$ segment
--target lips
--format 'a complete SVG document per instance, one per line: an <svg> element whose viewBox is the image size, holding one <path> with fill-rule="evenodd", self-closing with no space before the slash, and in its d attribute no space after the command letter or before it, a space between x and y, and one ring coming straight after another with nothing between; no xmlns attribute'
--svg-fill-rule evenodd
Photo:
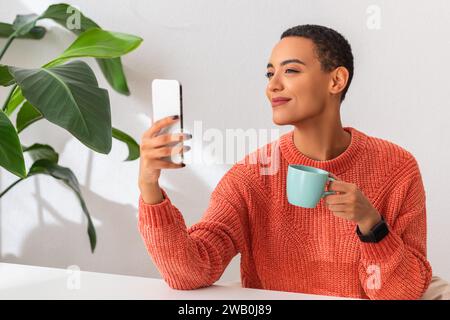
<svg viewBox="0 0 450 320"><path fill-rule="evenodd" d="M278 98L273 98L272 101L272 105L273 107L284 104L291 100L290 98L284 97L276 97Z"/></svg>
<svg viewBox="0 0 450 320"><path fill-rule="evenodd" d="M272 102L285 101L287 101L291 99L292 98L284 97L274 97L276 98L272 98Z"/></svg>

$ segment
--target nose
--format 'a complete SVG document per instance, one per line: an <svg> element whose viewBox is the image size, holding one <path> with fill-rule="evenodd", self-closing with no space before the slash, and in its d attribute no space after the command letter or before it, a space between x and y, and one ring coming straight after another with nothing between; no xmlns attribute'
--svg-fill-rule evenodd
<svg viewBox="0 0 450 320"><path fill-rule="evenodd" d="M274 74L269 81L269 82L267 86L268 91L279 91L283 90L283 86L282 82L281 82L276 74Z"/></svg>

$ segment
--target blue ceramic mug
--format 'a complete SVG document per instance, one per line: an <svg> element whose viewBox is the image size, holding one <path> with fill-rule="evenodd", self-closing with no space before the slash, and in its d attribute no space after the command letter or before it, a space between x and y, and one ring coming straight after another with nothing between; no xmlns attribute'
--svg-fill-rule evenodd
<svg viewBox="0 0 450 320"><path fill-rule="evenodd" d="M325 191L325 186L328 181L334 181L336 180L329 176L329 172L318 168L302 165L292 164L288 166L287 179L287 194L288 202L294 205L306 208L315 208L320 199L331 194L336 194L336 191Z"/></svg>

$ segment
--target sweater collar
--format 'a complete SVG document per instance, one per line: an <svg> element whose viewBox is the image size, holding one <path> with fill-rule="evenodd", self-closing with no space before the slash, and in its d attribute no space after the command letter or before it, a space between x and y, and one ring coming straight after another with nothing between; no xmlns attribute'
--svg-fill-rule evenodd
<svg viewBox="0 0 450 320"><path fill-rule="evenodd" d="M308 157L299 151L295 145L293 138L294 130L284 134L280 138L280 149L282 154L289 164L301 164L316 167L330 172L334 174L338 175L344 172L354 165L354 164L357 159L364 151L368 137L362 132L352 127L344 127L342 128L351 134L351 142L345 151L335 158L328 160L315 160Z"/></svg>

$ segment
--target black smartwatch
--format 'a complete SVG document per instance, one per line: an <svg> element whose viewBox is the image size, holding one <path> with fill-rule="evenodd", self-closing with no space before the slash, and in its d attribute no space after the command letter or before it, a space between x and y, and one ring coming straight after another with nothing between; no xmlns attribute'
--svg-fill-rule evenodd
<svg viewBox="0 0 450 320"><path fill-rule="evenodd" d="M376 225L372 227L368 234L363 235L359 229L359 226L357 226L356 232L361 241L367 243L376 243L380 241L386 236L389 234L389 230L388 226L383 217L381 217L381 220Z"/></svg>

